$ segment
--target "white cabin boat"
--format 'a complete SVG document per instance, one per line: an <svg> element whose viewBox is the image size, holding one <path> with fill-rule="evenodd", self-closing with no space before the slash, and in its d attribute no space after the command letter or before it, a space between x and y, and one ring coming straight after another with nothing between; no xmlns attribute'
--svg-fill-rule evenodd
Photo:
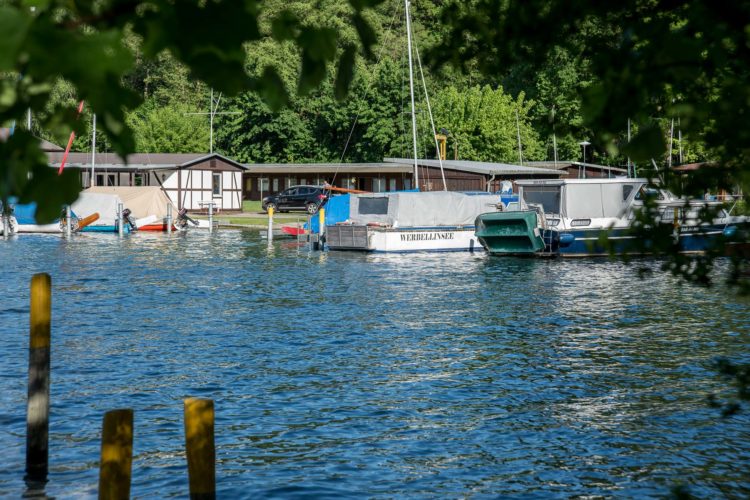
<svg viewBox="0 0 750 500"><path fill-rule="evenodd" d="M484 247L492 254L532 254L552 256L579 256L606 255L610 250L597 243L604 236L613 244L616 253L630 253L643 251L635 243L635 236L629 232L638 211L643 208L645 197L654 201L657 222L670 226L680 252L704 252L716 237L732 233L737 225L747 222L747 217L730 216L720 202L681 199L662 189L650 189L647 179L616 178L612 179L585 179L529 180L518 181L520 205L509 211L484 214L477 219L477 236ZM718 212L711 222L701 221L699 215L703 208L713 208Z"/></svg>
<svg viewBox="0 0 750 500"><path fill-rule="evenodd" d="M474 221L480 214L496 210L500 201L499 196L487 194L467 194L455 192L438 191L434 192L400 192L351 195L348 219L341 223L325 226L327 248L331 250L353 250L377 252L457 251L481 250L481 246L475 235Z"/></svg>

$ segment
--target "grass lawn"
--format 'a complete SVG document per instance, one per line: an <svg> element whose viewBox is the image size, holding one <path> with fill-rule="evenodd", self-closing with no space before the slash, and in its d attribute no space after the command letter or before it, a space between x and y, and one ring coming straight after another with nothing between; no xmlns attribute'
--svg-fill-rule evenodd
<svg viewBox="0 0 750 500"><path fill-rule="evenodd" d="M268 215L262 210L260 201L243 201L243 210L242 214L229 214L225 215L219 214L214 216L215 220L225 223L236 225L268 226ZM307 214L303 211L298 212L278 213L274 214L274 224L295 224L299 221L303 225L307 220ZM207 219L206 215L203 214L196 217L203 219Z"/></svg>
<svg viewBox="0 0 750 500"><path fill-rule="evenodd" d="M251 201L247 200L243 202L243 212L248 213L255 213L262 212L261 201Z"/></svg>

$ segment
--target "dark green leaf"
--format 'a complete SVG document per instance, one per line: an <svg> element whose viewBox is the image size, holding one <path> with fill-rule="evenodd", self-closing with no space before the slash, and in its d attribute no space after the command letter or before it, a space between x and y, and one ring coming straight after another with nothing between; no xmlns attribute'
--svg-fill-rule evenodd
<svg viewBox="0 0 750 500"><path fill-rule="evenodd" d="M287 10L283 10L272 20L272 33L275 39L281 41L294 39L297 35L299 28L299 20L294 14Z"/></svg>
<svg viewBox="0 0 750 500"><path fill-rule="evenodd" d="M350 5L358 12L362 11L366 8L370 8L375 7L383 2L383 0L349 0Z"/></svg>
<svg viewBox="0 0 750 500"><path fill-rule="evenodd" d="M623 154L629 156L633 161L640 162L647 162L654 158L659 158L665 153L666 149L663 133L656 125L650 125L641 129L638 134L634 136L630 142L622 148Z"/></svg>
<svg viewBox="0 0 750 500"><path fill-rule="evenodd" d="M0 71L9 71L14 69L14 65L18 56L19 50L27 34L32 19L29 15L18 9L5 6L0 6Z"/></svg>
<svg viewBox="0 0 750 500"><path fill-rule="evenodd" d="M372 51L372 47L377 41L377 36L374 30L361 14L355 13L352 19L361 41L364 53L367 58L372 58L373 54Z"/></svg>
<svg viewBox="0 0 750 500"><path fill-rule="evenodd" d="M335 93L336 99L341 100L345 99L347 97L354 74L354 68L356 56L356 48L353 46L348 46L340 58L335 85Z"/></svg>
<svg viewBox="0 0 750 500"><path fill-rule="evenodd" d="M274 68L267 66L264 70L261 77L255 84L256 89L266 103L272 110L276 111L288 105L289 101L289 97L286 91L283 81Z"/></svg>

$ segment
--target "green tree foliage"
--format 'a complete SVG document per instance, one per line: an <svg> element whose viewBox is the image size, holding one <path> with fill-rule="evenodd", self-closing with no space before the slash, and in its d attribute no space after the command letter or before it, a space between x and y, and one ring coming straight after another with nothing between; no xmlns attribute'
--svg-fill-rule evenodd
<svg viewBox="0 0 750 500"><path fill-rule="evenodd" d="M191 113L201 112L184 104L175 103L162 107L157 106L153 100L149 100L135 112L128 115L127 122L135 134L136 151L143 152L181 153L208 152L210 147L210 138L209 121L206 115L196 115Z"/></svg>
<svg viewBox="0 0 750 500"><path fill-rule="evenodd" d="M45 111L38 126L45 130L59 130L63 124L82 135L85 122L77 119L75 110L61 104L47 109L55 85L63 77L75 90L75 99L84 100L99 118L98 124L114 151L123 156L135 151L135 138L127 122L127 114L138 107L146 91L137 92L127 85L126 75L133 75L137 56L132 49L132 35L137 36L138 56L144 61L156 61L166 51L185 67L191 77L221 91L236 94L249 89L258 92L272 108L279 108L289 100L278 73L271 64L258 73L247 73L245 69L247 46L262 40L259 22L264 4L253 0L234 2L186 0L178 2L167 0L104 0L96 2L70 2L59 0L33 2L5 0L0 3L0 93L0 123L8 125L22 121L27 109ZM293 43L298 52L297 87L301 93L310 92L324 80L337 55L338 31L306 22L292 12L285 10L268 17L272 26L272 41L278 44ZM36 172L35 156L10 154L0 157L0 198L7 209L7 199L13 195L38 202L40 215L57 212L60 202L72 202L77 195L77 187L56 181ZM383 0L350 0L342 16L355 26L357 39L347 40L348 54L338 66L339 95L343 96L355 60L354 47L360 47L364 54L370 54L377 37L367 18L367 11ZM29 131L19 129L6 146L26 150L28 144L39 144ZM136 81L149 82L150 74L145 70L145 76L134 75Z"/></svg>
<svg viewBox="0 0 750 500"><path fill-rule="evenodd" d="M449 131L449 151L456 147L460 159L515 163L519 162L518 141L519 127L524 160L544 160L544 150L537 133L530 124L530 111L534 106L533 101L526 101L524 93L520 93L516 99L504 93L502 88L493 89L488 86L481 87L477 86L462 90L451 87L442 90L434 96L434 112L436 123Z"/></svg>

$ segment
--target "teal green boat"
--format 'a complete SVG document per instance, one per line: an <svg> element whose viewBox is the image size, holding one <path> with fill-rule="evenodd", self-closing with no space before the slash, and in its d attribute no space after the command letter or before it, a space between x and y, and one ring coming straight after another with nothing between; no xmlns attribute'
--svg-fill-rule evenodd
<svg viewBox="0 0 750 500"><path fill-rule="evenodd" d="M483 246L492 254L532 254L540 252L546 247L537 225L537 214L533 211L507 211L501 212L486 213L479 216L476 221L476 235Z"/></svg>

